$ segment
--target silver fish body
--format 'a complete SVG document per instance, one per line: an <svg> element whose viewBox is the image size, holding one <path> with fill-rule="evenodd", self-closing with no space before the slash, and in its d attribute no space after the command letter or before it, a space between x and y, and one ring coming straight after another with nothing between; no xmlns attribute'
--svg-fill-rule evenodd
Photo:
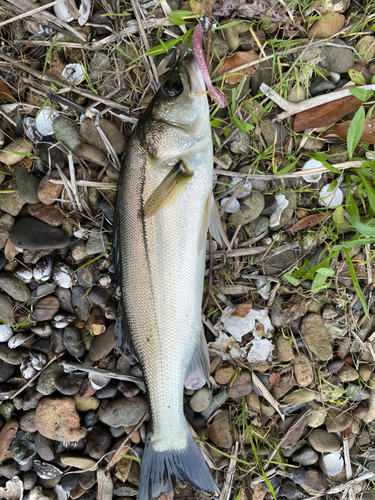
<svg viewBox="0 0 375 500"><path fill-rule="evenodd" d="M201 308L204 278L206 237L212 188L213 153L207 96L203 93L204 83L193 60L179 63L141 118L129 143L119 181L116 212L116 249L121 278L123 317L121 332L116 334L118 344L125 349L131 342L144 373L151 410L152 429L148 436L145 452L142 462L139 492L140 500L148 500L170 492L177 481L184 480L194 488L213 493L214 483L187 426L183 411L183 391L189 363L204 364L206 355L200 347L201 324ZM164 205L152 215L145 216L145 203L179 161L183 162L193 174L186 182L176 186Z"/></svg>

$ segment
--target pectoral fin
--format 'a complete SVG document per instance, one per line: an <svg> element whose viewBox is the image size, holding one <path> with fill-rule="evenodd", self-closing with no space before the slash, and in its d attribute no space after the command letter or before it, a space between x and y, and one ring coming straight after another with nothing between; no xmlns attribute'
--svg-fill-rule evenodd
<svg viewBox="0 0 375 500"><path fill-rule="evenodd" d="M214 198L213 193L210 193L209 198L209 202L208 204L210 212L209 213L209 229L212 236L220 245L223 240L229 250L231 250L229 242L222 226L222 225L217 205Z"/></svg>
<svg viewBox="0 0 375 500"><path fill-rule="evenodd" d="M181 185L182 184L188 182L195 173L182 161L179 161L172 169L148 199L144 206L144 217L148 217L154 214L159 210L170 200L172 196Z"/></svg>
<svg viewBox="0 0 375 500"><path fill-rule="evenodd" d="M205 385L206 382L208 386L210 386L209 377L209 372L210 368L208 348L204 333L204 328L202 326L198 343L196 347L188 367L187 374L185 382L185 388L197 390Z"/></svg>

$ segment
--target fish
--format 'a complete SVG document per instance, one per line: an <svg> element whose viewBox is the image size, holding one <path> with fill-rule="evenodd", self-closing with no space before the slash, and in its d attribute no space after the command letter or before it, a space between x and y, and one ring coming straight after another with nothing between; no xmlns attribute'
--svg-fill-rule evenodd
<svg viewBox="0 0 375 500"><path fill-rule="evenodd" d="M127 147L119 178L115 211L114 233L115 277L121 288L121 314L116 322L115 333L116 343L125 354L138 360L143 371L151 413L151 427L148 432L141 467L139 487L139 500L151 500L171 492L177 482L183 481L194 489L213 494L216 486L190 431L183 412L183 396L185 380L189 380L190 387L200 387L209 381L209 356L201 319L205 264L205 254L208 225L213 238L226 241L213 193L213 151L208 102L204 81L193 56L189 56L175 65L139 120Z"/></svg>

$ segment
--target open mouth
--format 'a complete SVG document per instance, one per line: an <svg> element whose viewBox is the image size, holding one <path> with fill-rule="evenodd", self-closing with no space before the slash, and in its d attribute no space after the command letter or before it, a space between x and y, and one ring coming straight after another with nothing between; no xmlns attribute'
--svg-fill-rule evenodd
<svg viewBox="0 0 375 500"><path fill-rule="evenodd" d="M203 78L196 62L193 55L189 55L185 60L185 66L189 82L190 90L190 95L193 96L201 95L202 93L206 93L206 89Z"/></svg>

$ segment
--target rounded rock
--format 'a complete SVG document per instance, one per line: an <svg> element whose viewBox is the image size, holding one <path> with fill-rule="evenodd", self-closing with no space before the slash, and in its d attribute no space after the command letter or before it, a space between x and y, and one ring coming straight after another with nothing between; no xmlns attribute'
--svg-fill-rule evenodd
<svg viewBox="0 0 375 500"><path fill-rule="evenodd" d="M55 136L58 142L61 142L67 146L70 150L74 152L78 145L84 143L79 135L79 129L77 124L64 116L60 115L53 122L53 128Z"/></svg>
<svg viewBox="0 0 375 500"><path fill-rule="evenodd" d="M329 361L333 356L331 340L326 330L322 317L318 314L312 313L308 313L302 318L300 327L301 335L306 345L320 361Z"/></svg>
<svg viewBox="0 0 375 500"><path fill-rule="evenodd" d="M115 151L117 155L121 155L125 151L126 141L124 136L117 128L114 124L103 118L99 118L99 125L111 145ZM79 132L81 137L89 144L98 148L106 154L108 151L95 125L95 121L91 119L87 118L81 124Z"/></svg>
<svg viewBox="0 0 375 500"><path fill-rule="evenodd" d="M341 443L339 439L336 434L330 433L323 429L314 429L307 438L312 448L316 451L323 453L334 452L339 451L341 447Z"/></svg>
<svg viewBox="0 0 375 500"><path fill-rule="evenodd" d="M213 395L211 389L205 386L200 389L196 391L189 401L190 408L196 412L200 412L206 409L211 403L213 399Z"/></svg>
<svg viewBox="0 0 375 500"><path fill-rule="evenodd" d="M64 219L64 215L56 206L52 205L45 205L42 203L36 203L27 207L29 214L33 217L40 220L53 227L58 227L63 223Z"/></svg>
<svg viewBox="0 0 375 500"><path fill-rule="evenodd" d="M69 245L70 241L68 237L59 229L53 227L37 219L30 217L25 217L17 221L11 233L10 238L14 245L20 248L28 250L38 250L57 249L64 248Z"/></svg>
<svg viewBox="0 0 375 500"><path fill-rule="evenodd" d="M60 180L60 175L58 171L53 170L45 175L40 182L38 189L38 193L37 194L40 201L45 205L52 205L59 197L63 190L64 185L60 184L56 184L49 181L56 180Z"/></svg>
<svg viewBox="0 0 375 500"><path fill-rule="evenodd" d="M109 403L105 408L100 411L99 416L100 421L110 426L115 427L136 425L142 417L148 407L147 401L144 397L136 396L129 399L125 397L119 398Z"/></svg>
<svg viewBox="0 0 375 500"><path fill-rule="evenodd" d="M306 387L312 383L313 379L313 370L311 364L309 360L306 356L302 355L298 355L294 360L293 364L295 377L298 384L302 387Z"/></svg>
<svg viewBox="0 0 375 500"><path fill-rule="evenodd" d="M50 295L45 297L44 297L39 301L34 310L34 317L36 321L40 322L52 320L56 313L58 312L60 305L58 298L54 296ZM52 328L49 333L50 335L52 332Z"/></svg>
<svg viewBox="0 0 375 500"><path fill-rule="evenodd" d="M257 218L263 210L265 202L263 194L257 191L251 191L249 195L240 206L240 210L236 213L230 215L229 220L235 227L245 225L251 222Z"/></svg>
<svg viewBox="0 0 375 500"><path fill-rule="evenodd" d="M94 426L91 432L87 436L87 450L90 456L95 459L99 459L108 451L111 446L112 442L112 437L109 431L105 427L99 426Z"/></svg>
<svg viewBox="0 0 375 500"><path fill-rule="evenodd" d="M28 203L32 204L39 203L39 199L37 195L40 179L34 175L30 173L27 169L21 166L15 166L15 175L17 186L18 193L21 199Z"/></svg>
<svg viewBox="0 0 375 500"><path fill-rule="evenodd" d="M344 27L345 21L345 16L336 12L333 12L315 22L308 32L308 38L329 38L335 35Z"/></svg>

